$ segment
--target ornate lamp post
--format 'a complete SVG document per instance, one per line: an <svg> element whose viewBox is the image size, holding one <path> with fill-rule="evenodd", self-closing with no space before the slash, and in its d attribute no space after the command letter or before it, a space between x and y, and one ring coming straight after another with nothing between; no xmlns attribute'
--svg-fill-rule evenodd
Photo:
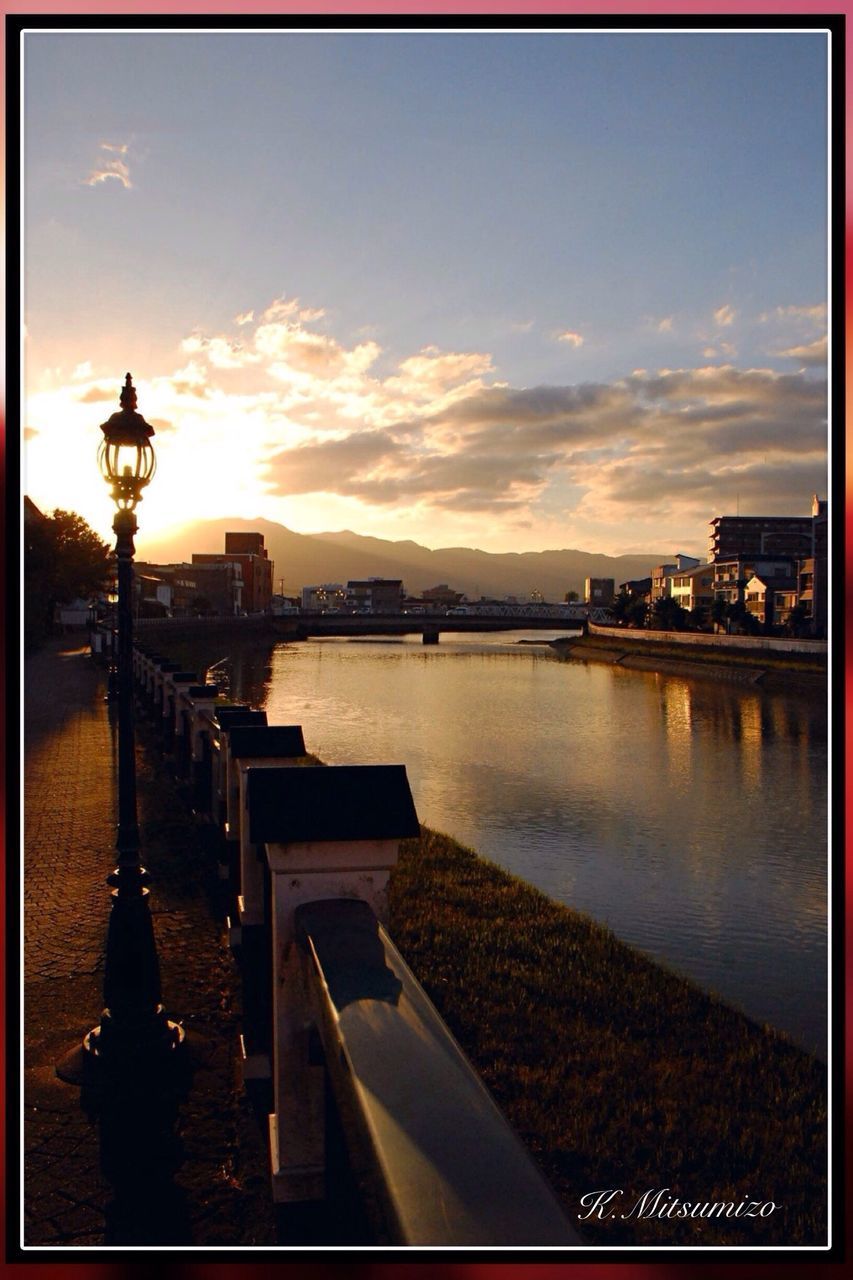
<svg viewBox="0 0 853 1280"><path fill-rule="evenodd" d="M156 468L150 426L136 410L136 392L129 372L120 396L121 409L100 427L105 435L99 449L99 464L117 508L114 523L118 576L118 814L116 847L119 863L107 881L114 886L105 957L104 1007L100 1024L83 1038L84 1062L96 1059L106 1068L118 1067L123 1073L148 1068L165 1059L184 1041L184 1030L167 1019L161 1000L160 974L146 885L147 873L139 858L140 843L137 816L132 674L132 562L137 524L135 509ZM58 1069L61 1077L78 1080L72 1054Z"/></svg>

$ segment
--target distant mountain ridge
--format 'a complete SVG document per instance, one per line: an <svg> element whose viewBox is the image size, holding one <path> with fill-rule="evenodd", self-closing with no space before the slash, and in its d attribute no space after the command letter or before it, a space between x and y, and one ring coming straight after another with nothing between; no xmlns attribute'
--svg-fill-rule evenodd
<svg viewBox="0 0 853 1280"><path fill-rule="evenodd" d="M255 531L262 534L274 567L274 589L278 592L283 578L285 594L295 594L305 585L374 577L402 578L408 593L415 594L442 583L470 597L516 595L524 599L533 591L541 591L546 600L558 601L571 589L582 595L585 577L612 577L616 583L648 576L651 567L664 561L669 553L654 552L614 556L574 549L495 553L464 547L429 549L411 540L392 541L345 531L301 535L276 522L225 518L185 526L178 535L147 541L138 540L138 559L155 563L189 562L193 552L222 552L227 531Z"/></svg>

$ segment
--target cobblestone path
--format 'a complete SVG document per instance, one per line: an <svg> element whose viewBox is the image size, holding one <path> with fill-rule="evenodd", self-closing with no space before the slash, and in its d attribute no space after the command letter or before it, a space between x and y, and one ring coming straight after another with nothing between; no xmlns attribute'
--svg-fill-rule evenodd
<svg viewBox="0 0 853 1280"><path fill-rule="evenodd" d="M115 732L105 703L103 675L86 650L67 642L54 642L24 664L24 828L23 1244L30 1246L100 1246L122 1242L109 1229L112 1189L102 1174L98 1126L81 1105L81 1090L58 1080L54 1066L99 1019L102 1005L103 959L110 903L106 877L115 864ZM264 1146L236 1080L235 1065L239 985L235 967L207 895L200 843L169 771L146 751L138 752L139 809L144 859L152 874L152 907L167 1013L199 1036L206 1049L177 1124L183 1158L174 1181L182 1205L181 1236L157 1240L158 1221L150 1221L151 1243L253 1246L276 1243ZM16 1236L16 1215L9 1214L10 1237Z"/></svg>

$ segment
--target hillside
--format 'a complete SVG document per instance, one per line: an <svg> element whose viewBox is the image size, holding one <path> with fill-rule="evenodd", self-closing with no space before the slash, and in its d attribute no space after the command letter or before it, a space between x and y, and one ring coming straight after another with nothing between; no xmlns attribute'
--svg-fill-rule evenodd
<svg viewBox="0 0 853 1280"><path fill-rule="evenodd" d="M401 577L412 595L443 582L471 597L517 595L525 597L535 590L541 591L547 600L560 600L569 589L582 593L585 576L613 577L616 582L647 576L651 567L666 558L662 551L614 557L575 549L564 549L517 553L492 553L459 546L432 550L412 541L390 541L345 531L310 535L296 533L277 523L261 520L222 519L188 525L169 539L138 540L138 558L156 563L189 561L193 552L214 552L223 550L225 531L256 531L262 534L274 566L274 586L277 591L283 578L285 594L295 594L304 585L370 577Z"/></svg>

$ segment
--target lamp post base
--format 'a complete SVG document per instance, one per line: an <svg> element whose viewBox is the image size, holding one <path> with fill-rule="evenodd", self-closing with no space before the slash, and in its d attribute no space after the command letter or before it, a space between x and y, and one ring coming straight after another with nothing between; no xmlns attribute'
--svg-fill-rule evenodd
<svg viewBox="0 0 853 1280"><path fill-rule="evenodd" d="M157 1012L157 1026L130 1032L126 1029L118 1030L112 1023L109 1011L105 1010L101 1023L86 1034L81 1043L66 1053L56 1065L56 1074L63 1082L81 1087L94 1086L111 1078L120 1077L123 1081L139 1077L149 1087L156 1084L158 1077L175 1073L189 1066L186 1060L186 1033L183 1027L167 1019L161 1005Z"/></svg>

